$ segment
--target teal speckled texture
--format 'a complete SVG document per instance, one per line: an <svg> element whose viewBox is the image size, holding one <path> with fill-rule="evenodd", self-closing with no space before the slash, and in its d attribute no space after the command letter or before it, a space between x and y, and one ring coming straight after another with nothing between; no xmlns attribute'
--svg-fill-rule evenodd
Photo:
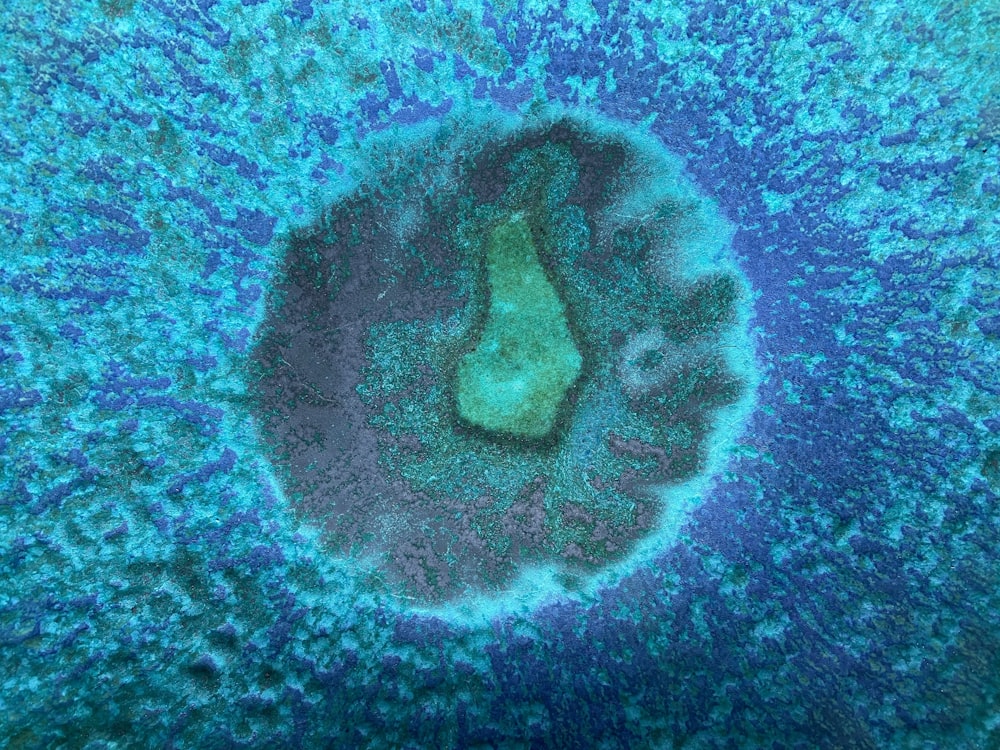
<svg viewBox="0 0 1000 750"><path fill-rule="evenodd" d="M1000 370L1000 81L997 74L999 10L994 2L634 2L602 0L547 3L102 0L80 3L10 1L0 20L0 748L86 747L991 748L1000 743ZM500 118L534 127L555 111L637 130L680 162L688 180L731 228L726 255L746 281L754 408L724 430L716 461L640 553L578 586L541 576L525 596L492 596L431 610L398 594L377 569L331 551L319 526L283 490L277 453L260 437L251 359L292 242L371 177L409 159L400 145L436 133L441 123ZM706 248L688 259L695 272L708 272L715 261Z"/></svg>

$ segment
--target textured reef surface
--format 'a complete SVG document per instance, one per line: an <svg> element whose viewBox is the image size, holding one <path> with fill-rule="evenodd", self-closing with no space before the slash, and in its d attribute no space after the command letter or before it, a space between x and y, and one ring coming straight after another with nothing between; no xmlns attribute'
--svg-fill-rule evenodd
<svg viewBox="0 0 1000 750"><path fill-rule="evenodd" d="M1000 743L1000 371L1000 11L993 2L531 2L259 0L7 0L0 28L0 748L210 747L993 748Z"/></svg>
<svg viewBox="0 0 1000 750"><path fill-rule="evenodd" d="M722 228L708 225L713 209L684 189L681 174L618 135L588 133L565 122L499 136L474 150L462 132L489 133L488 124L458 123L422 143L398 146L391 172L336 204L307 232L292 240L253 358L252 392L291 498L303 515L326 528L332 551L365 560L391 579L400 595L433 603L462 596L500 594L520 572L546 570L572 578L624 557L666 517L658 488L673 486L706 468L716 411L737 401L745 388L721 354L747 340L734 335L740 281L722 270L685 279L685 256Z"/></svg>

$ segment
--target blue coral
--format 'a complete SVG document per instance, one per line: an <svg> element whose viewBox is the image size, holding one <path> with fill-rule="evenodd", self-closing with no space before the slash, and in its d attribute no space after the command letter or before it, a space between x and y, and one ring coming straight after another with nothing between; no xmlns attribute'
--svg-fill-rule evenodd
<svg viewBox="0 0 1000 750"><path fill-rule="evenodd" d="M188 747L453 746L968 747L995 746L1000 621L997 579L1000 401L995 330L999 214L995 10L984 4L801 2L565 3L372 3L103 0L82 4L12 1L0 22L0 78L6 110L0 141L0 570L7 585L0 595L0 742L13 747L129 744ZM498 612L487 622L426 616L322 551L317 533L290 512L248 414L245 365L286 240L393 155L370 147L377 135L479 107L524 115L554 102L641 126L682 160L688 175L733 223L732 250L755 291L752 325L763 376L750 426L674 544L588 597L562 597L528 612Z"/></svg>

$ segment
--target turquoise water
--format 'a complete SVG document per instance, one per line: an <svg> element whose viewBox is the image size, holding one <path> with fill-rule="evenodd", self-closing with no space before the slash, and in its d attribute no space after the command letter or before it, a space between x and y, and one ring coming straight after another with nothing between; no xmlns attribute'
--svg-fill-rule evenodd
<svg viewBox="0 0 1000 750"><path fill-rule="evenodd" d="M998 744L998 594L1000 89L996 63L1000 9L994 3L393 3L109 0L93 3L7 3L0 31L0 572L0 747L550 747L989 748ZM518 210L530 218L532 238L582 354L582 370L546 443L523 444L473 430L453 413L454 362L474 345L490 300L482 274L482 229Z"/></svg>

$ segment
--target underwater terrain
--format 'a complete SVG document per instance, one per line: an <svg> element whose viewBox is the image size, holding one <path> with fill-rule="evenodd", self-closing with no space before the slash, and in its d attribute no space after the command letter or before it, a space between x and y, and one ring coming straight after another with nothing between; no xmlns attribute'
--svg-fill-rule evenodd
<svg viewBox="0 0 1000 750"><path fill-rule="evenodd" d="M1000 748L1000 6L998 2L842 2L335 0L5 0L0 30L0 748L958 748Z"/></svg>

